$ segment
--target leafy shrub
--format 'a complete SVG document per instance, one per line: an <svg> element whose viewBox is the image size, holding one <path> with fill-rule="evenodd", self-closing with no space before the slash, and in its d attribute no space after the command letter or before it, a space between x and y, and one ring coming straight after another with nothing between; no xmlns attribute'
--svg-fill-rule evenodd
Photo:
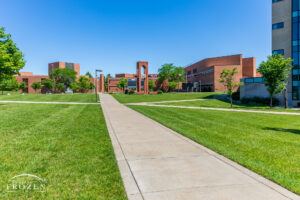
<svg viewBox="0 0 300 200"><path fill-rule="evenodd" d="M127 88L125 91L125 94L128 94L129 90Z"/></svg>
<svg viewBox="0 0 300 200"><path fill-rule="evenodd" d="M297 106L300 107L300 102L298 102Z"/></svg>
<svg viewBox="0 0 300 200"><path fill-rule="evenodd" d="M232 95L232 99L236 101L240 100L240 93L238 90L236 93L235 91Z"/></svg>
<svg viewBox="0 0 300 200"><path fill-rule="evenodd" d="M248 104L252 103L256 104L269 105L270 103L270 98L254 97L252 98L242 98L241 101L243 104ZM273 106L278 106L279 104L279 100L277 98L273 98Z"/></svg>
<svg viewBox="0 0 300 200"><path fill-rule="evenodd" d="M163 91L162 90L158 90L157 93L158 94L163 94Z"/></svg>
<svg viewBox="0 0 300 200"><path fill-rule="evenodd" d="M109 94L113 94L113 92L109 92Z"/></svg>
<svg viewBox="0 0 300 200"><path fill-rule="evenodd" d="M135 94L135 90L132 89L129 91L129 95L131 95Z"/></svg>

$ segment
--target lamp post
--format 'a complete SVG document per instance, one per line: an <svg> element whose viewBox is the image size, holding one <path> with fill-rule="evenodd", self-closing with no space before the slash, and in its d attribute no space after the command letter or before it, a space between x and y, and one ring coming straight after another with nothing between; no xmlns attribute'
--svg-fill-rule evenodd
<svg viewBox="0 0 300 200"><path fill-rule="evenodd" d="M95 73L95 90L96 98L96 102L98 102L97 97L97 72L102 72L102 70L97 70L96 68Z"/></svg>

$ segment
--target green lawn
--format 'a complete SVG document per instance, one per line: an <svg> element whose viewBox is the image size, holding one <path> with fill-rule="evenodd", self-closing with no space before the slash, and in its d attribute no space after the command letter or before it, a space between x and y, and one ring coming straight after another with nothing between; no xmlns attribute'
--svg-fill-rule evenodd
<svg viewBox="0 0 300 200"><path fill-rule="evenodd" d="M126 199L126 195L115 158L113 150L100 105L59 105L31 104L6 104L0 103L0 134L1 138L0 143L0 187L1 185L0 199L101 199L105 200L112 199L117 200ZM9 179L16 175L25 174L33 174L46 180L46 192L42 193L38 192L24 192L8 193L6 187Z"/></svg>
<svg viewBox="0 0 300 200"><path fill-rule="evenodd" d="M180 106L197 107L201 107L220 108L230 108L230 101L228 100L208 99L210 100L198 101L179 102L161 103L158 104L162 105L169 105ZM300 112L299 110L286 109L277 107L273 107L271 110L269 106L252 104L242 104L238 102L234 102L233 105L233 109L241 109L246 110L244 109L257 110L266 111L293 112Z"/></svg>
<svg viewBox="0 0 300 200"><path fill-rule="evenodd" d="M59 102L78 102L95 103L96 99L95 94L88 93L84 94L80 93L72 94L29 94L25 93L23 96L21 93L11 92L8 93L11 95L7 95L7 91L4 95L0 95L0 101L40 101Z"/></svg>
<svg viewBox="0 0 300 200"><path fill-rule="evenodd" d="M197 99L210 98L215 95L223 94L225 93L219 93L208 92L204 93L165 93L158 95L159 94L147 95L127 95L120 93L113 94L113 95L119 102L124 103L129 103L148 102L168 101L174 100L178 100Z"/></svg>
<svg viewBox="0 0 300 200"><path fill-rule="evenodd" d="M143 106L128 106L131 108L151 118L193 140L225 156L270 179L278 183L292 191L300 194L300 116L288 116L269 114L239 113L235 112L211 111L174 108L151 107Z"/></svg>

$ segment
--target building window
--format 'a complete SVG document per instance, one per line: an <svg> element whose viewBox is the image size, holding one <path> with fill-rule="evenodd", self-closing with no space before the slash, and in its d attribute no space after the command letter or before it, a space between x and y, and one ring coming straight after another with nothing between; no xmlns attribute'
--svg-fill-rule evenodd
<svg viewBox="0 0 300 200"><path fill-rule="evenodd" d="M272 28L273 30L278 29L284 28L284 22L280 22L282 23L277 23L272 25Z"/></svg>
<svg viewBox="0 0 300 200"><path fill-rule="evenodd" d="M277 54L284 55L284 49L279 49L281 50L275 50L271 53L273 54Z"/></svg>
<svg viewBox="0 0 300 200"><path fill-rule="evenodd" d="M191 75L191 71L189 71L188 70L187 75Z"/></svg>
<svg viewBox="0 0 300 200"><path fill-rule="evenodd" d="M282 1L283 0L272 0L272 3L274 3Z"/></svg>
<svg viewBox="0 0 300 200"><path fill-rule="evenodd" d="M197 69L193 69L193 74L197 73Z"/></svg>
<svg viewBox="0 0 300 200"><path fill-rule="evenodd" d="M293 65L294 67L292 71L292 92L293 100L300 100L300 72L299 68L300 60L300 50L299 52L300 46L300 27L299 23L300 23L299 17L300 15L299 0L292 0L292 53Z"/></svg>

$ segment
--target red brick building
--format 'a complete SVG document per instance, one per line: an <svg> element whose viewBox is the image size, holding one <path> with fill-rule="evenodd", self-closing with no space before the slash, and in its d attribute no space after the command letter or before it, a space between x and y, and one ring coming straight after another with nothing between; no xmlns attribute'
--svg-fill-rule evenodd
<svg viewBox="0 0 300 200"><path fill-rule="evenodd" d="M209 58L202 60L187 67L185 67L186 77L186 81L193 84L193 88L197 88L197 90L206 91L225 91L224 85L219 82L220 75L223 69L232 69L236 67L238 70L238 74L236 74L234 78L236 82L239 82L241 78L252 77L260 77L260 75L256 69L256 58L245 58L240 54L238 55L227 56L221 57Z"/></svg>
<svg viewBox="0 0 300 200"><path fill-rule="evenodd" d="M48 66L48 75L35 75L31 72L20 72L20 74L16 76L17 81L20 83L25 82L27 85L27 89L22 92L29 93L35 93L34 89L31 88L32 83L37 82L42 82L43 79L50 78L50 73L53 69L58 68L68 68L73 69L76 73L77 71L77 78L81 77L80 72L80 65L77 63L60 62L56 62L54 63L49 63ZM101 77L97 79L97 90L98 92L102 92L105 90L104 85L104 75L102 74L99 76ZM42 89L38 90L37 89L37 93L46 93L46 91L43 87ZM94 78L90 78L91 82L96 86L96 79ZM91 93L95 92L95 90L89 90L90 94Z"/></svg>
<svg viewBox="0 0 300 200"><path fill-rule="evenodd" d="M149 80L153 80L157 86L158 84L158 74L148 74L148 62L144 61L141 61L137 62L137 69L136 67L137 73L135 74L124 74L126 73L120 74L116 74L115 77L108 78L107 83L107 88L108 92L124 92L117 88L117 83L121 80L119 79L123 78L128 80L127 84L126 89L131 90L135 90L137 94L146 94L150 93L148 87Z"/></svg>

